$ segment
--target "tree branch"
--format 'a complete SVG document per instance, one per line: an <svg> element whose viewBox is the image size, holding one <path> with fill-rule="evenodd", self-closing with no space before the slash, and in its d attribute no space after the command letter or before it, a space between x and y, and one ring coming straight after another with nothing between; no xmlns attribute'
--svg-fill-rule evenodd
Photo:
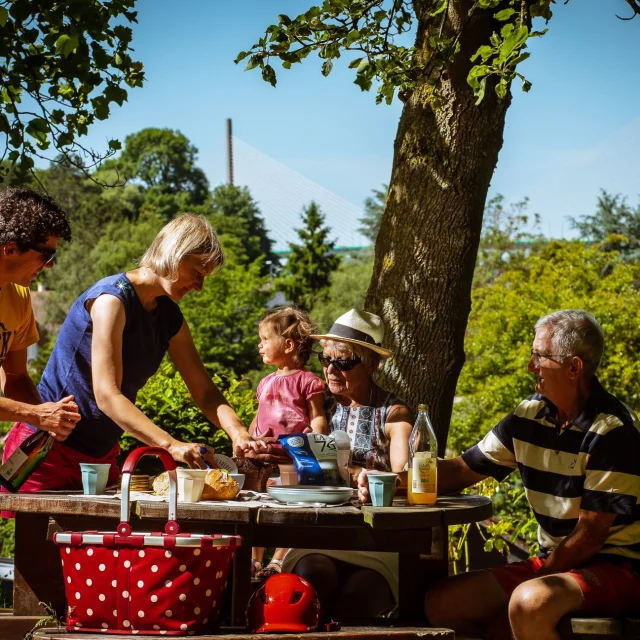
<svg viewBox="0 0 640 640"><path fill-rule="evenodd" d="M627 18L616 15L620 20L629 21L633 19L638 15L640 15L640 0L625 0L627 4L632 8L633 14Z"/></svg>

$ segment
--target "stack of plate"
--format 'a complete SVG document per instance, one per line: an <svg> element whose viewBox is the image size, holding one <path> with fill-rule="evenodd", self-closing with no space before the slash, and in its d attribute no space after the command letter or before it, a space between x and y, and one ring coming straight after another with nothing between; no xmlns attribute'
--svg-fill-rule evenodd
<svg viewBox="0 0 640 640"><path fill-rule="evenodd" d="M267 492L274 498L280 502L298 504L303 503L311 505L315 503L324 504L342 504L350 501L353 496L353 492L351 488L345 487L295 485L293 486L271 486L267 487Z"/></svg>
<svg viewBox="0 0 640 640"><path fill-rule="evenodd" d="M150 475L132 475L130 482L130 491L150 491Z"/></svg>

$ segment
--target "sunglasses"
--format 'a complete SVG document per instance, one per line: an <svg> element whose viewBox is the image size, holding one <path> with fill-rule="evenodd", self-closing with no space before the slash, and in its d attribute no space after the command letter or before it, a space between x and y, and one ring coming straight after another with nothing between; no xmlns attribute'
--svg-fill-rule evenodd
<svg viewBox="0 0 640 640"><path fill-rule="evenodd" d="M55 263L56 255L57 251L52 249L35 247L29 247L34 251L40 254L43 260L44 266L48 266Z"/></svg>
<svg viewBox="0 0 640 640"><path fill-rule="evenodd" d="M332 363L338 370L343 371L347 371L351 370L361 362L361 358L353 359L333 359L321 353L322 354L318 354L318 359L324 369L328 368Z"/></svg>

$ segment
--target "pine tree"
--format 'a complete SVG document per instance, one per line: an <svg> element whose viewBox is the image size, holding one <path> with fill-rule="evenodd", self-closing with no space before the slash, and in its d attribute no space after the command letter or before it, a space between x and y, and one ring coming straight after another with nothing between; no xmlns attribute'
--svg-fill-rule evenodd
<svg viewBox="0 0 640 640"><path fill-rule="evenodd" d="M303 209L302 218L303 227L296 230L301 244L289 243L290 253L287 260L276 283L278 288L289 301L305 309L310 309L313 305L326 298L327 291L333 273L338 268L341 258L333 253L335 242L328 240L330 229L324 225L325 219L316 203L312 201L308 207Z"/></svg>
<svg viewBox="0 0 640 640"><path fill-rule="evenodd" d="M361 225L358 230L363 235L370 240L372 244L375 244L380 227L389 190L389 184L383 184L381 189L372 189L373 196L366 198L364 202L365 214L358 220Z"/></svg>

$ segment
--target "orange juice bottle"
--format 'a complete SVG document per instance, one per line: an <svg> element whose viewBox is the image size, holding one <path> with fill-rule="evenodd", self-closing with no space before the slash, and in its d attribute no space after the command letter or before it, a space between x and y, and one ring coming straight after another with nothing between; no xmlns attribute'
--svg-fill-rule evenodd
<svg viewBox="0 0 640 640"><path fill-rule="evenodd" d="M409 504L435 504L437 497L437 440L428 413L427 406L421 403L418 407L418 412L414 426L410 436L409 443L408 484L407 495Z"/></svg>

